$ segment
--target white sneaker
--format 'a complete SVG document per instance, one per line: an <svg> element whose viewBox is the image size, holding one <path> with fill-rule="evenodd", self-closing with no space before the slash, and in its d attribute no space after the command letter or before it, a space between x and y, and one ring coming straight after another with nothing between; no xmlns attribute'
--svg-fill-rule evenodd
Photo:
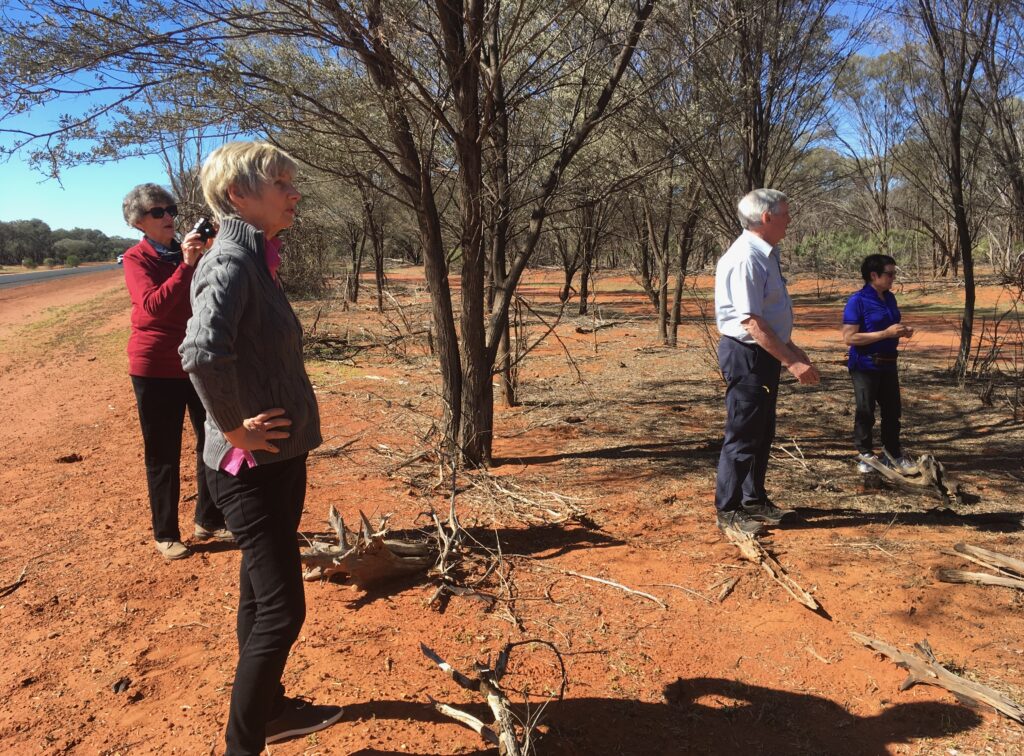
<svg viewBox="0 0 1024 756"><path fill-rule="evenodd" d="M884 456L883 463L903 475L912 475L919 472L919 468L912 458L902 455L898 457L893 457L888 451L884 451Z"/></svg>
<svg viewBox="0 0 1024 756"><path fill-rule="evenodd" d="M878 457L872 454L859 454L857 468L859 474L869 474L876 471L872 465L870 465L868 460L879 462Z"/></svg>

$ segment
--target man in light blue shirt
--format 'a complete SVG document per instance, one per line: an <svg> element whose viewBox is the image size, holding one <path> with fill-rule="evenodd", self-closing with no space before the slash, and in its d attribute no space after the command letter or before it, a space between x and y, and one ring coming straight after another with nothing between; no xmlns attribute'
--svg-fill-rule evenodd
<svg viewBox="0 0 1024 756"><path fill-rule="evenodd" d="M727 385L725 435L717 472L715 503L719 528L731 527L755 536L767 525L778 524L790 511L775 506L769 499L764 486L771 445L775 435L777 393L782 365L804 385L818 384L819 374L804 351L792 343L793 313L779 259L778 243L783 239L790 220L788 201L783 192L760 188L744 196L738 204L738 218L744 231L717 263L715 295L716 322L721 335L718 349L719 363Z"/></svg>

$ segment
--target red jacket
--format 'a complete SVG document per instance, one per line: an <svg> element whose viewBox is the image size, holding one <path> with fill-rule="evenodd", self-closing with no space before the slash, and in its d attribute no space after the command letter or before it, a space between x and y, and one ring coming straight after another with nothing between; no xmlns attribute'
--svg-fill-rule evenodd
<svg viewBox="0 0 1024 756"><path fill-rule="evenodd" d="M191 315L190 288L194 268L183 263L177 265L162 260L148 239L144 238L139 244L127 250L123 258L124 274L132 305L131 318L131 332L127 347L130 374L134 376L188 379L187 374L182 369L178 348L184 338L186 324Z"/></svg>

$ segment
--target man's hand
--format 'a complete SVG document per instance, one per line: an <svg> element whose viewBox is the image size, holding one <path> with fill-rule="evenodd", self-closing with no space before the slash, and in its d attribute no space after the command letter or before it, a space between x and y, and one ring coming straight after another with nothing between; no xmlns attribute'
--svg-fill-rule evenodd
<svg viewBox="0 0 1024 756"><path fill-rule="evenodd" d="M805 354L805 359L796 361L787 366L788 370L797 380L801 385L815 385L819 383L820 379L819 373L813 365L807 360Z"/></svg>
<svg viewBox="0 0 1024 756"><path fill-rule="evenodd" d="M254 417L245 419L241 426L224 434L229 443L236 448L249 451L259 450L276 453L280 450L272 444L269 440L288 438L290 433L275 429L291 425L291 420L284 416L285 410L281 408L274 408L265 411Z"/></svg>

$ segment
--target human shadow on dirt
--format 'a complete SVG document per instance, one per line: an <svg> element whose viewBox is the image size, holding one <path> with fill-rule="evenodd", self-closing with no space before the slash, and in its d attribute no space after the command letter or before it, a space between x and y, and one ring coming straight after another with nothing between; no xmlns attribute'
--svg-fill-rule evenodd
<svg viewBox="0 0 1024 756"><path fill-rule="evenodd" d="M820 528L824 529L854 527L868 525L888 525L895 520L901 525L933 527L937 526L968 527L984 532L1012 533L1024 530L1024 511L983 512L970 514L960 513L948 508L937 507L922 511L864 511L853 508L836 508L796 507L797 516L786 520L780 529L789 530Z"/></svg>
<svg viewBox="0 0 1024 756"><path fill-rule="evenodd" d="M970 730L982 723L979 715L964 706L940 703L898 703L873 716L858 717L828 698L747 684L720 678L680 679L664 687L662 703L610 698L579 698L549 703L542 718L548 731L537 744L543 754L650 756L654 754L855 754L859 756L887 756L891 745L910 743L917 739L947 737ZM430 723L451 722L426 702L373 701L346 706L346 720L392 719ZM483 704L458 706L485 721L493 719ZM397 751L365 749L358 754L384 756ZM495 749L472 751L476 754L493 754ZM437 755L451 753L453 749L437 751Z"/></svg>
<svg viewBox="0 0 1024 756"><path fill-rule="evenodd" d="M709 460L717 460L720 452L721 443L718 439L690 444L683 442L662 442L642 444L628 444L617 446L583 450L572 450L549 454L503 458L495 461L495 465L502 464L528 464L537 465L573 459L632 460L674 461L678 463L699 461L701 465L706 466Z"/></svg>

